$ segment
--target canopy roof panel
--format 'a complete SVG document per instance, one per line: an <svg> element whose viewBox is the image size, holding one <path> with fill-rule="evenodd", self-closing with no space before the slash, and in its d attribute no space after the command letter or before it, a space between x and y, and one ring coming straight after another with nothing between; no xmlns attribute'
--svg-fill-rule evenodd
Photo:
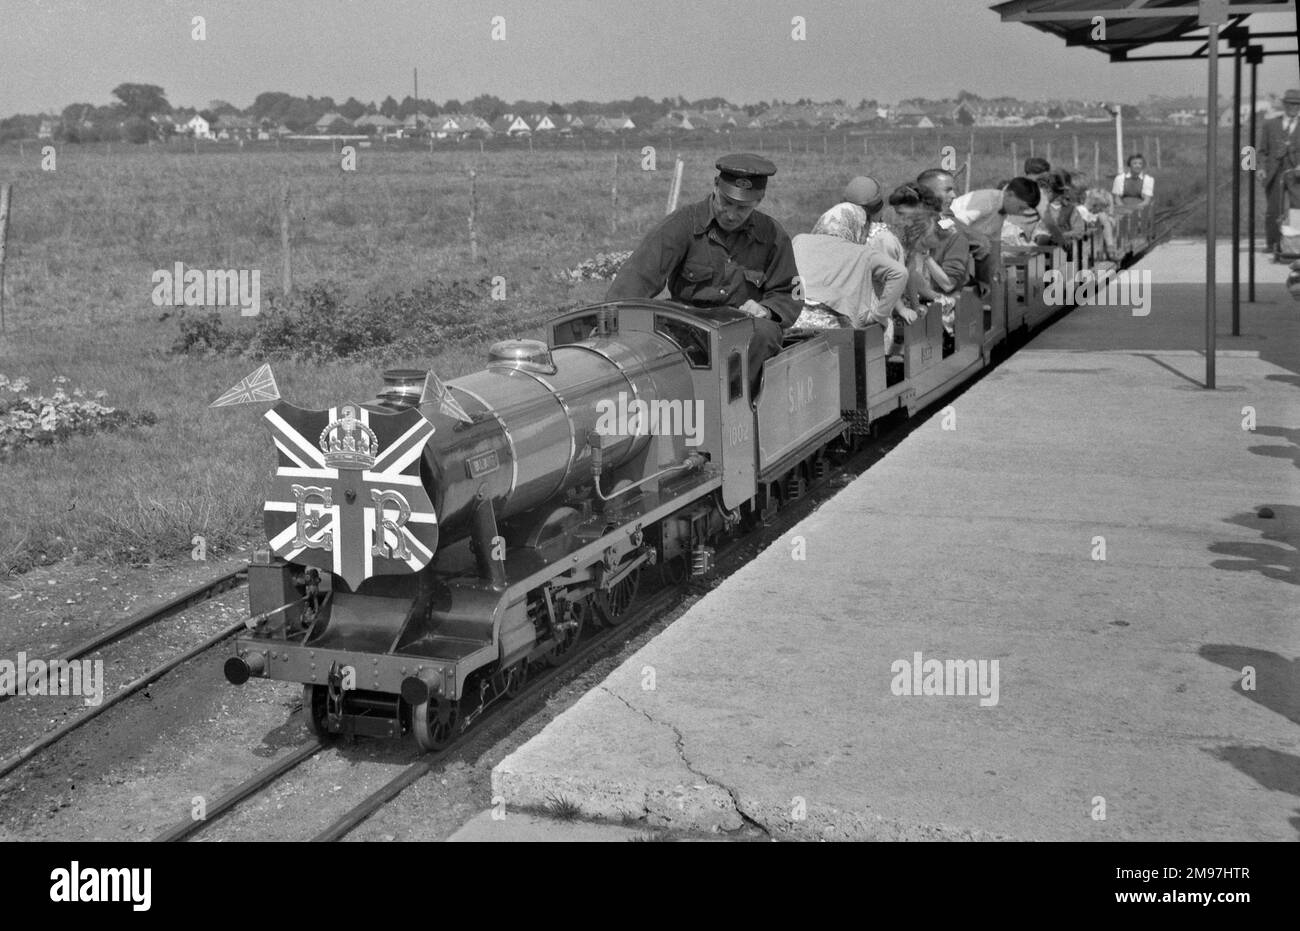
<svg viewBox="0 0 1300 931"><path fill-rule="evenodd" d="M1193 41L1204 36L1193 35L1206 28L1199 23L1199 3L1195 0L1010 0L990 7L1006 22L1022 22L1063 39L1070 45L1088 46L1107 54L1114 60L1123 60L1128 52L1151 44L1181 40ZM1223 13L1221 25L1229 26L1254 13L1294 13L1295 0L1218 0L1215 4ZM1094 39L1094 16L1105 18L1105 39Z"/></svg>

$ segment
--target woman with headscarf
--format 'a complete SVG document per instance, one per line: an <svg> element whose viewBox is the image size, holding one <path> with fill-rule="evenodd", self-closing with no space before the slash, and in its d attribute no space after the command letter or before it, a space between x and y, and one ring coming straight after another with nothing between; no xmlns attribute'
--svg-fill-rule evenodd
<svg viewBox="0 0 1300 931"><path fill-rule="evenodd" d="M888 254L888 246L876 224L868 224L866 211L856 204L839 203L823 214L809 234L798 234L792 240L805 306L795 324L796 328L814 329L849 326L860 327L873 320L885 326L907 283L907 272L902 263Z"/></svg>

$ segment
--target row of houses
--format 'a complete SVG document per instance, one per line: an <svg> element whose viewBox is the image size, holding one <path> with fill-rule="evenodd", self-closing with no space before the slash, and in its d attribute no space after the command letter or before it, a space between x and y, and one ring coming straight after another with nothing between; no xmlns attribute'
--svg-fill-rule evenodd
<svg viewBox="0 0 1300 931"><path fill-rule="evenodd" d="M615 133L636 130L636 124L625 116L612 117L596 115L582 116L571 114L554 115L550 114L528 115L507 113L490 122L478 116L466 114L446 114L432 117L422 114L413 114L401 123L383 129L384 134L391 137L414 136L432 136L436 138L461 138L472 134L517 137L551 133L569 135L580 130ZM367 118L363 118L352 125L361 130Z"/></svg>
<svg viewBox="0 0 1300 931"><path fill-rule="evenodd" d="M840 104L777 105L753 116L740 109L673 109L643 128L626 116L506 113L491 122L473 114L411 115L401 121L375 112L350 121L337 111L324 114L312 127L317 134L353 134L400 138L415 137L445 139L495 136L518 137L549 134L570 135L576 132L625 133L645 128L656 134L773 129L821 129L869 126L927 129L949 126L1013 127L1055 123L1110 123L1112 115L1105 105L1077 101L1031 102L1004 99L909 103L891 107L855 108ZM213 140L271 140L294 133L282 123L227 113L211 121L189 110L175 114L151 118L161 131ZM1206 109L1155 105L1143 108L1142 121L1182 126L1206 125ZM1280 103L1270 96L1257 103L1257 117L1266 118L1281 111ZM40 120L39 139L53 138L61 122L53 117ZM1218 115L1219 125L1231 125L1232 107L1226 107ZM1243 120L1249 118L1250 103L1242 103Z"/></svg>
<svg viewBox="0 0 1300 931"><path fill-rule="evenodd" d="M585 118L570 114L559 116L506 114L491 122L471 114L449 114L433 116L418 113L399 120L380 114L368 114L351 121L338 112L328 112L311 127L318 134L361 134L397 138L409 137L462 138L472 134L485 135L527 136L536 133L570 134L581 129L591 129L600 132L619 132L635 130L637 125L626 117L589 116ZM270 139L292 133L286 126L237 115L223 115L211 122L197 114L185 121L173 123L174 132L204 139Z"/></svg>

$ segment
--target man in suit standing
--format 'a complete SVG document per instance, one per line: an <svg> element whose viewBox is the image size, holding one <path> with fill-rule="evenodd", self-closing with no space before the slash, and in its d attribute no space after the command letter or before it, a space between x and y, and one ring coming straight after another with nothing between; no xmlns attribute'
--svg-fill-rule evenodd
<svg viewBox="0 0 1300 931"><path fill-rule="evenodd" d="M1284 115L1264 121L1259 154L1263 159L1266 204L1265 223L1268 249L1280 263L1281 227L1284 193L1289 183L1300 189L1295 174L1287 174L1300 166L1300 88L1286 91L1283 99ZM1292 207L1300 207L1300 190L1292 195Z"/></svg>

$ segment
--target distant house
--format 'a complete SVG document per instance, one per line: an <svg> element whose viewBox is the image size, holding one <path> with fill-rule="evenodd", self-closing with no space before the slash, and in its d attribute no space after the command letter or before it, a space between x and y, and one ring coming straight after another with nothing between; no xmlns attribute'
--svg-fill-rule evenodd
<svg viewBox="0 0 1300 931"><path fill-rule="evenodd" d="M39 125L37 136L38 139L49 139L53 137L55 126L55 122L50 119L42 119Z"/></svg>
<svg viewBox="0 0 1300 931"><path fill-rule="evenodd" d="M209 139L214 138L212 132L210 122L196 113L184 126L185 131L196 138Z"/></svg>
<svg viewBox="0 0 1300 931"><path fill-rule="evenodd" d="M562 135L570 135L576 131L583 128L583 123L581 119L573 114L565 113L551 118L558 128L558 132Z"/></svg>
<svg viewBox="0 0 1300 931"><path fill-rule="evenodd" d="M410 137L419 136L429 133L434 125L434 119L422 113L409 114L402 123L402 130L404 135Z"/></svg>
<svg viewBox="0 0 1300 931"><path fill-rule="evenodd" d="M527 121L521 116L508 113L498 118L490 124L491 132L512 137L530 135L532 130Z"/></svg>
<svg viewBox="0 0 1300 931"><path fill-rule="evenodd" d="M912 128L923 129L934 128L935 124L928 115L921 113L908 113L904 114L899 111L895 111L895 115L893 121L894 125L901 128Z"/></svg>
<svg viewBox="0 0 1300 931"><path fill-rule="evenodd" d="M373 135L378 134L388 133L402 126L401 122L381 114L366 114L359 118L353 125L356 130Z"/></svg>
<svg viewBox="0 0 1300 931"><path fill-rule="evenodd" d="M252 139L256 137L257 127L253 119L235 114L227 114L218 118L216 128L216 138L223 141L230 140Z"/></svg>
<svg viewBox="0 0 1300 931"><path fill-rule="evenodd" d="M552 132L556 132L559 128L552 119L549 114L541 114L528 117L527 121L533 132L537 133Z"/></svg>
<svg viewBox="0 0 1300 931"><path fill-rule="evenodd" d="M314 125L315 130L320 133L331 132L343 132L351 129L353 124L337 112L332 111L322 116Z"/></svg>
<svg viewBox="0 0 1300 931"><path fill-rule="evenodd" d="M895 126L905 128L934 128L936 122L925 110L913 104L904 104L894 109L891 115L891 121Z"/></svg>
<svg viewBox="0 0 1300 931"><path fill-rule="evenodd" d="M615 133L636 130L635 124L632 120L625 116L618 117L601 117L597 122L594 128L599 132Z"/></svg>
<svg viewBox="0 0 1300 931"><path fill-rule="evenodd" d="M160 114L156 114L149 117L150 122L154 124L156 131L160 138L164 138L170 134L182 133L185 131L183 121L178 121L173 115Z"/></svg>
<svg viewBox="0 0 1300 931"><path fill-rule="evenodd" d="M651 124L651 130L655 132L689 132L697 128L688 111L678 110L672 110Z"/></svg>
<svg viewBox="0 0 1300 931"><path fill-rule="evenodd" d="M292 131L282 123L276 124L269 119L264 118L259 122L256 137L258 140L265 141L281 138L292 134Z"/></svg>
<svg viewBox="0 0 1300 931"><path fill-rule="evenodd" d="M453 117L468 136L491 136L494 131L491 123L487 120L474 114L457 114Z"/></svg>
<svg viewBox="0 0 1300 931"><path fill-rule="evenodd" d="M439 139L449 138L460 139L467 131L463 129L458 119L451 115L442 115L432 119L427 130L432 137Z"/></svg>

